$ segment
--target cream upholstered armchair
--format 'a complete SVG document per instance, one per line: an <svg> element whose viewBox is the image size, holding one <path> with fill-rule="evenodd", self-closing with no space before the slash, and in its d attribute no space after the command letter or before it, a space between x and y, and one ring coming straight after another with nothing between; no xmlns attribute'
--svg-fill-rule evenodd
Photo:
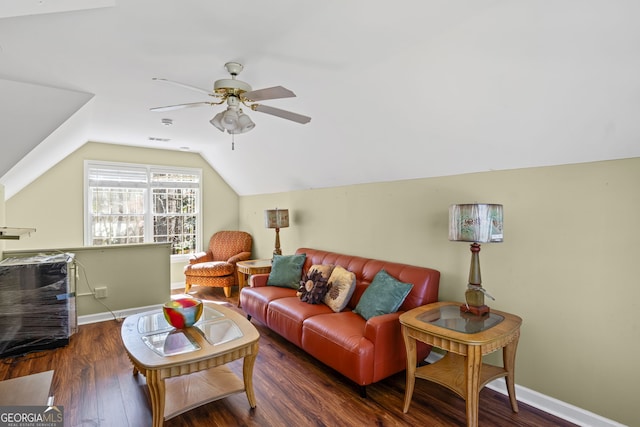
<svg viewBox="0 0 640 427"><path fill-rule="evenodd" d="M236 284L236 262L249 259L251 255L252 245L252 238L250 234L240 231L221 231L214 234L210 240L207 252L202 252L192 255L188 265L184 267L185 281L185 293L189 291L192 285L216 287L223 287L226 298L231 296L231 287Z"/></svg>

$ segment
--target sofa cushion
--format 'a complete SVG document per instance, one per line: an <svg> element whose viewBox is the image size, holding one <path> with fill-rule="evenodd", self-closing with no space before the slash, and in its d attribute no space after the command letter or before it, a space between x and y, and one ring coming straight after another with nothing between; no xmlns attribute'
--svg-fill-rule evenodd
<svg viewBox="0 0 640 427"><path fill-rule="evenodd" d="M300 301L300 298L294 297L276 299L270 302L267 313L266 325L271 329L301 348L301 341L303 322L309 318L321 314L332 313L331 309L323 304L308 304Z"/></svg>
<svg viewBox="0 0 640 427"><path fill-rule="evenodd" d="M302 268L306 258L306 254L298 254L294 255L288 255L284 256L280 255L273 255L272 266L267 283L268 286L288 287L289 288L298 289L302 274Z"/></svg>
<svg viewBox="0 0 640 427"><path fill-rule="evenodd" d="M413 284L401 282L391 276L382 268L376 275L371 283L363 293L357 305L353 311L359 314L367 320L375 316L396 312L413 287Z"/></svg>
<svg viewBox="0 0 640 427"><path fill-rule="evenodd" d="M335 312L340 312L345 308L353 294L356 286L356 277L354 273L347 270L341 266L335 266L328 280L329 289L323 299L324 303L328 306Z"/></svg>
<svg viewBox="0 0 640 427"><path fill-rule="evenodd" d="M244 311L255 319L264 324L267 324L267 316L268 306L270 302L281 298L294 297L296 292L294 289L274 286L262 286L258 287L243 287L240 293L240 302Z"/></svg>
<svg viewBox="0 0 640 427"><path fill-rule="evenodd" d="M328 282L328 278L323 277L323 275L321 271L311 268L300 283L300 287L298 291L298 295L301 301L311 304L318 304L322 302L329 288Z"/></svg>
<svg viewBox="0 0 640 427"><path fill-rule="evenodd" d="M320 314L307 318L304 322L302 333L302 348L316 358L346 376L360 378L363 384L371 383L373 379L375 347L373 343L364 337L365 321L361 316L350 311L345 311L338 313Z"/></svg>

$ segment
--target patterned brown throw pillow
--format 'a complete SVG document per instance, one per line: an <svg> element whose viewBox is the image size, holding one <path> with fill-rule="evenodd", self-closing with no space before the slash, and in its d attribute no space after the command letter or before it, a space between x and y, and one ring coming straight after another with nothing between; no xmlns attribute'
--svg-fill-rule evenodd
<svg viewBox="0 0 640 427"><path fill-rule="evenodd" d="M355 274L340 266L335 266L328 281L330 288L324 297L324 303L330 307L335 312L341 312L347 305L352 296L356 286L356 279Z"/></svg>
<svg viewBox="0 0 640 427"><path fill-rule="evenodd" d="M323 276L322 272L315 269L310 269L304 279L300 282L300 286L297 295L300 297L301 301L311 304L318 304L322 302L330 286L328 283L328 279Z"/></svg>

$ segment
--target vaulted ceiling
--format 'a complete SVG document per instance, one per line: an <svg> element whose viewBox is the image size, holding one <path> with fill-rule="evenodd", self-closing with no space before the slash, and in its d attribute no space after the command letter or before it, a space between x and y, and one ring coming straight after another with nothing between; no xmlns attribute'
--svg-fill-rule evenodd
<svg viewBox="0 0 640 427"><path fill-rule="evenodd" d="M239 195L247 195L354 184L632 157L640 157L640 4L637 0L418 0L226 1L200 0L4 0L0 5L0 179L8 198L85 142L90 141L199 152ZM158 113L149 111L151 107L212 100L206 95L189 89L152 80L159 76L211 91L214 80L229 77L223 65L232 60L245 65L239 77L255 89L281 85L295 92L297 97L261 103L313 117L307 125L244 109L257 125L252 131L233 137L216 129L208 121L223 108L210 106ZM166 117L173 120L172 127L161 124Z"/></svg>

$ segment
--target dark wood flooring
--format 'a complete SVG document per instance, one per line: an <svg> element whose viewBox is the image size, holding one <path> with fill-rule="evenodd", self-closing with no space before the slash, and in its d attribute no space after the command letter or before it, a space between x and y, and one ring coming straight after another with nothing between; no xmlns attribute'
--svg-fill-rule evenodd
<svg viewBox="0 0 640 427"><path fill-rule="evenodd" d="M254 386L258 407L251 409L244 394L239 394L202 406L165 422L166 427L255 426L466 426L464 401L444 387L418 379L408 414L402 412L405 384L404 371L367 388L368 398L360 398L358 386L314 359L276 334L254 321L261 335L259 352L254 371ZM120 340L120 322L114 320L81 326L67 347L28 354L20 357L0 359L0 380L8 379L49 370L55 370L52 387L55 403L64 407L66 427L85 426L144 427L152 424L144 376L132 376L132 368ZM521 403L519 414L512 413L507 397L486 388L481 391L479 426L575 426L568 422ZM228 300L220 289L194 288L197 297L230 304L236 308L237 290ZM235 361L228 366L241 376L243 362Z"/></svg>

